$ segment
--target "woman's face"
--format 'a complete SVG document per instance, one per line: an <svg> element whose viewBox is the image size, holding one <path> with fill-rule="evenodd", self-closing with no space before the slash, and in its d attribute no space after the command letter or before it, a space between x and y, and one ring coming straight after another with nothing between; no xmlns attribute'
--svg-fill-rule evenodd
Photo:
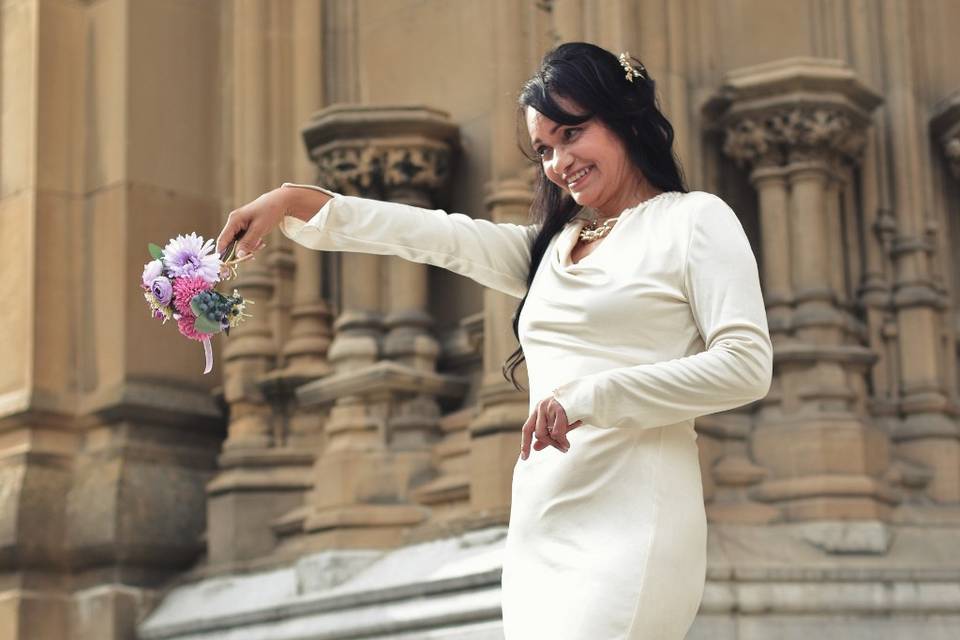
<svg viewBox="0 0 960 640"><path fill-rule="evenodd" d="M635 203L644 181L640 172L629 160L626 148L620 139L595 116L581 125L559 125L531 107L526 107L526 121L533 149L540 158L545 173L548 179L570 194L577 204L594 209L603 217L615 216ZM555 101L566 111L577 115L585 112L576 103L558 96Z"/></svg>

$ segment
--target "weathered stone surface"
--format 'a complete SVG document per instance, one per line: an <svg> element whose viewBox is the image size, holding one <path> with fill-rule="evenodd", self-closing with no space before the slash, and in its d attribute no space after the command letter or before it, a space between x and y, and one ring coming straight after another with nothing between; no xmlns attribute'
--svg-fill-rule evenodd
<svg viewBox="0 0 960 640"><path fill-rule="evenodd" d="M218 345L216 373L204 377L199 346L149 319L136 283L149 243L192 230L211 237L230 211L289 180L526 225L534 171L517 151L516 93L548 46L577 38L640 56L654 77L691 188L715 192L733 205L757 254L777 360L769 397L738 410L698 420L706 506L711 525L709 580L692 638L960 638L960 431L958 427L956 202L960 193L960 76L955 65L960 4L929 2L596 2L273 0L189 2L10 0L0 3L0 305L0 640L126 640L135 638L225 637L501 638L497 557L510 510L511 477L529 399L503 380L501 366L517 346L510 322L519 301L438 270L378 256L307 252L274 233L236 285L255 301L253 320ZM293 389L311 383L318 405L300 404Z"/></svg>

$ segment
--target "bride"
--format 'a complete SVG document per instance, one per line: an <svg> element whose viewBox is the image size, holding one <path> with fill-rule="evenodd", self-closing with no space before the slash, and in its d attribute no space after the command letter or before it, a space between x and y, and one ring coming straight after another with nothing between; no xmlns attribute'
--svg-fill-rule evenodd
<svg viewBox="0 0 960 640"><path fill-rule="evenodd" d="M520 346L504 366L516 386L515 368L525 359L530 383L529 419L518 427L519 452L513 475L511 511L502 572L502 612L507 640L683 639L695 617L703 594L706 563L706 526L694 418L761 399L770 388L772 351L755 258L736 214L716 195L686 189L673 149L673 128L657 106L654 79L637 59L585 43L566 43L549 52L520 93L518 114L526 125L530 158L539 167L529 225L498 224L460 214L342 195L318 186L287 183L232 211L218 241L219 251L239 236L239 252L254 253L274 226L296 242L311 249L388 254L445 268L521 299L512 325Z"/></svg>

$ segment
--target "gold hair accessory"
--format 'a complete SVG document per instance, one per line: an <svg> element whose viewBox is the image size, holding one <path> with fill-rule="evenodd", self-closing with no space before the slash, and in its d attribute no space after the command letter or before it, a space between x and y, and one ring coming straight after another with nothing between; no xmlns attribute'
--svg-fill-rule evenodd
<svg viewBox="0 0 960 640"><path fill-rule="evenodd" d="M646 71L642 64L640 64L640 70L635 69L629 60L630 56L629 52L624 52L619 55L619 61L625 70L626 72L626 79L631 82L633 82L633 78L636 77L645 79L645 76L641 72L641 70Z"/></svg>

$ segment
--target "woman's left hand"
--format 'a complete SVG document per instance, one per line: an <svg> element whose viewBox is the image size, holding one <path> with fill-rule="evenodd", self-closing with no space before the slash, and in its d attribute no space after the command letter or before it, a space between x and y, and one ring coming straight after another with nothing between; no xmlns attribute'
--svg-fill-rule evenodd
<svg viewBox="0 0 960 640"><path fill-rule="evenodd" d="M583 424L579 420L572 424L568 424L568 419L565 410L554 397L551 396L540 401L523 426L522 431L521 458L525 460L529 456L533 435L536 434L537 442L532 445L534 449L539 451L547 446L555 446L565 453L569 448L569 443L566 437L567 432Z"/></svg>

